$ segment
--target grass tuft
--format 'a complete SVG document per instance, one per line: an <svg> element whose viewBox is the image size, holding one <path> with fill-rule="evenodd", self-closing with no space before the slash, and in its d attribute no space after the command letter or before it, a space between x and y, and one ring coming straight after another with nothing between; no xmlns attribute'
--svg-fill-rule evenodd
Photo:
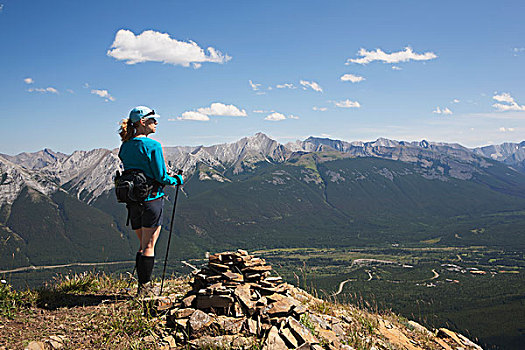
<svg viewBox="0 0 525 350"><path fill-rule="evenodd" d="M75 294L98 293L103 292L116 292L126 286L126 281L121 276L113 277L102 273L84 272L79 274L69 275L60 275L56 277L51 285L45 286L54 290L54 291L62 293Z"/></svg>
<svg viewBox="0 0 525 350"><path fill-rule="evenodd" d="M36 292L29 290L23 291L19 291L13 290L9 284L1 282L0 285L0 315L12 319L21 309L29 307L34 305L36 300Z"/></svg>

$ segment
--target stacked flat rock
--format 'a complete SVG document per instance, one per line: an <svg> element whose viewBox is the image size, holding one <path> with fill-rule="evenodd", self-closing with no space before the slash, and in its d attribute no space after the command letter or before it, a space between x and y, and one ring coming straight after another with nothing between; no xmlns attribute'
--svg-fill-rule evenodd
<svg viewBox="0 0 525 350"><path fill-rule="evenodd" d="M210 255L208 264L203 268L193 272L194 277L191 283L192 289L183 300L183 306L190 307L219 315L238 317L258 315L273 317L292 310L294 305L290 305L289 309L280 313L274 312L273 308L265 308L283 298L279 297L285 295L289 286L283 282L281 277L271 277L272 266L266 265L265 260L254 256L243 250L239 250L235 252L227 252Z"/></svg>
<svg viewBox="0 0 525 350"><path fill-rule="evenodd" d="M251 339L263 339L273 348L278 344L284 349L295 348L302 344L310 344L314 345L318 342L308 329L299 322L301 315L307 311L301 301L291 296L294 287L284 282L281 277L271 275L272 267L266 264L265 260L254 256L243 250L232 252L226 252L210 255L207 265L201 269L193 272L192 288L177 307L169 311L167 322L169 326L183 329L189 336L188 343L198 347L203 346L202 341L208 339L213 335L224 334L236 335L236 339L245 337L247 342Z"/></svg>

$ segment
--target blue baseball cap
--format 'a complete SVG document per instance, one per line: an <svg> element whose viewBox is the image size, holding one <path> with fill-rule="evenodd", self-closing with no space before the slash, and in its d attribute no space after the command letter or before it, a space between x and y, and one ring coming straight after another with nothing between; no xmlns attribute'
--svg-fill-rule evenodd
<svg viewBox="0 0 525 350"><path fill-rule="evenodd" d="M129 118L130 119L132 123L134 123L140 120L145 117L157 118L161 116L155 113L155 111L145 106L137 106L130 111Z"/></svg>

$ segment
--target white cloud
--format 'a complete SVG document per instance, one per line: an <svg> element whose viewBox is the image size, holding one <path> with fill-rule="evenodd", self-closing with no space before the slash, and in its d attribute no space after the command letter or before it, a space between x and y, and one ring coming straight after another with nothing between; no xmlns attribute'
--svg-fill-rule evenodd
<svg viewBox="0 0 525 350"><path fill-rule="evenodd" d="M509 128L501 127L500 126L499 131L504 132L511 132L515 131L515 128Z"/></svg>
<svg viewBox="0 0 525 350"><path fill-rule="evenodd" d="M109 94L110 93L106 90L91 89L91 94L93 94L97 95L102 98L104 98L106 102L111 101L115 101L115 98Z"/></svg>
<svg viewBox="0 0 525 350"><path fill-rule="evenodd" d="M48 88L31 88L26 91L30 92L34 92L47 93L51 93L58 94L59 92L55 88L51 87L46 87Z"/></svg>
<svg viewBox="0 0 525 350"><path fill-rule="evenodd" d="M374 61L382 61L386 63L391 63L406 62L411 60L420 61L424 61L434 59L438 56L431 52L427 52L422 54L418 54L413 51L411 47L406 47L404 51L400 51L391 53L386 53L380 49L376 49L375 51L368 51L362 47L357 54L362 58L348 59L345 64L348 65L351 63L363 64L367 64Z"/></svg>
<svg viewBox="0 0 525 350"><path fill-rule="evenodd" d="M458 103L461 101L459 99L455 99L451 102L454 103Z"/></svg>
<svg viewBox="0 0 525 350"><path fill-rule="evenodd" d="M274 121L279 121L287 119L285 118L287 117L283 114L276 112L273 113L264 118L265 120Z"/></svg>
<svg viewBox="0 0 525 350"><path fill-rule="evenodd" d="M439 106L434 110L433 109L432 113L439 114L450 115L454 113L448 108L446 107L444 108L440 108Z"/></svg>
<svg viewBox="0 0 525 350"><path fill-rule="evenodd" d="M251 112L256 113L268 113L266 111L262 110L254 110Z"/></svg>
<svg viewBox="0 0 525 350"><path fill-rule="evenodd" d="M289 115L289 117L287 118L292 119L300 119L300 117L295 115Z"/></svg>
<svg viewBox="0 0 525 350"><path fill-rule="evenodd" d="M280 84L276 85L276 88L283 89L283 88L296 89L296 86L294 84L290 83L282 83L284 84Z"/></svg>
<svg viewBox="0 0 525 350"><path fill-rule="evenodd" d="M402 68L398 66L392 66L392 70L399 70L397 71L402 70Z"/></svg>
<svg viewBox="0 0 525 350"><path fill-rule="evenodd" d="M516 103L515 103L511 105L495 103L492 106L500 111L525 111L525 105L519 105Z"/></svg>
<svg viewBox="0 0 525 350"><path fill-rule="evenodd" d="M324 107L319 107L315 106L311 108L315 111L319 111L323 112L328 110L328 108Z"/></svg>
<svg viewBox="0 0 525 350"><path fill-rule="evenodd" d="M246 117L247 115L246 110L241 110L237 107L233 105L226 105L222 103L212 103L210 107L203 108L199 108L197 111L202 114L206 115L221 116L231 116Z"/></svg>
<svg viewBox="0 0 525 350"><path fill-rule="evenodd" d="M352 101L348 99L347 100L339 101L333 101L336 107L343 108L359 108L361 107L358 101Z"/></svg>
<svg viewBox="0 0 525 350"><path fill-rule="evenodd" d="M33 84L34 82L34 80L32 78L28 77L29 78L25 78L24 81L26 84Z"/></svg>
<svg viewBox="0 0 525 350"><path fill-rule="evenodd" d="M84 83L83 86L84 88L88 88L91 86L87 83Z"/></svg>
<svg viewBox="0 0 525 350"><path fill-rule="evenodd" d="M344 81L349 81L353 83L360 82L364 80L365 80L365 78L360 76L358 76L351 74L345 74L339 78L341 79L339 80Z"/></svg>
<svg viewBox="0 0 525 350"><path fill-rule="evenodd" d="M222 63L229 61L231 57L223 54L219 51L212 47L208 47L206 51L200 47L194 41L185 42L172 39L169 34L148 30L136 35L130 30L121 29L117 32L113 43L110 50L107 51L107 55L131 65L133 64L151 61L183 66L188 68L191 63L195 69L199 68L201 63L205 62Z"/></svg>
<svg viewBox="0 0 525 350"><path fill-rule="evenodd" d="M323 92L322 88L320 87L318 83L312 81L312 82L307 81L303 80L300 80L300 84L304 86L305 88L308 87L309 87L315 91L319 92Z"/></svg>
<svg viewBox="0 0 525 350"><path fill-rule="evenodd" d="M181 120L185 120L204 121L208 121L211 119L205 114L204 114L194 111L187 111L183 113L182 112L182 116L176 119Z"/></svg>
<svg viewBox="0 0 525 350"><path fill-rule="evenodd" d="M492 106L500 111L525 111L525 105L519 105L509 93L504 93L500 94L494 94L493 99L499 102L504 102L502 103L496 103L492 105Z"/></svg>
<svg viewBox="0 0 525 350"><path fill-rule="evenodd" d="M210 120L209 116L231 116L246 117L247 115L246 110L242 110L237 107L233 105L227 105L219 102L215 102L208 107L198 108L197 111L187 111L183 113L182 112L182 116L177 118L176 120L187 120L208 121ZM170 120L174 120L176 119L168 119Z"/></svg>
<svg viewBox="0 0 525 350"><path fill-rule="evenodd" d="M262 84L257 84L252 82L252 80L249 80L249 83L253 91L255 91L259 90L259 89L261 85Z"/></svg>
<svg viewBox="0 0 525 350"><path fill-rule="evenodd" d="M514 99L512 97L509 93L502 93L501 95L497 95L497 94L493 96L493 99L500 102L515 103Z"/></svg>
<svg viewBox="0 0 525 350"><path fill-rule="evenodd" d="M0 4L0 12L2 12L4 7L4 4Z"/></svg>

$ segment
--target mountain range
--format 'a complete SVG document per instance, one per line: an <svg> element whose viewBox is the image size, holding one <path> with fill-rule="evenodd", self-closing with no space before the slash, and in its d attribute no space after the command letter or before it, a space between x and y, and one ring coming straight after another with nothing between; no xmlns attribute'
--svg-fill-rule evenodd
<svg viewBox="0 0 525 350"><path fill-rule="evenodd" d="M525 222L522 210L525 204L525 141L470 149L457 144L395 141L382 138L372 142L351 142L311 137L303 141L281 144L261 133L231 143L208 146L164 148L165 158L170 170L183 169L186 179L180 198L180 212L175 223L175 257L191 256L210 249L226 249L237 246L251 248L301 246L364 245L382 243L414 243L437 237L442 244L477 244L510 245L523 248L525 238L520 228ZM46 149L38 152L13 155L0 154L0 265L10 267L77 261L108 261L132 258L135 247L134 234L125 225L125 207L117 203L112 192L114 175L121 167L116 150L100 149L74 152L70 155ZM165 247L167 235L163 234L157 249ZM171 201L166 201L165 210L171 213ZM164 228L169 223L170 215L164 215ZM174 189L168 189L168 196L173 197Z"/></svg>

